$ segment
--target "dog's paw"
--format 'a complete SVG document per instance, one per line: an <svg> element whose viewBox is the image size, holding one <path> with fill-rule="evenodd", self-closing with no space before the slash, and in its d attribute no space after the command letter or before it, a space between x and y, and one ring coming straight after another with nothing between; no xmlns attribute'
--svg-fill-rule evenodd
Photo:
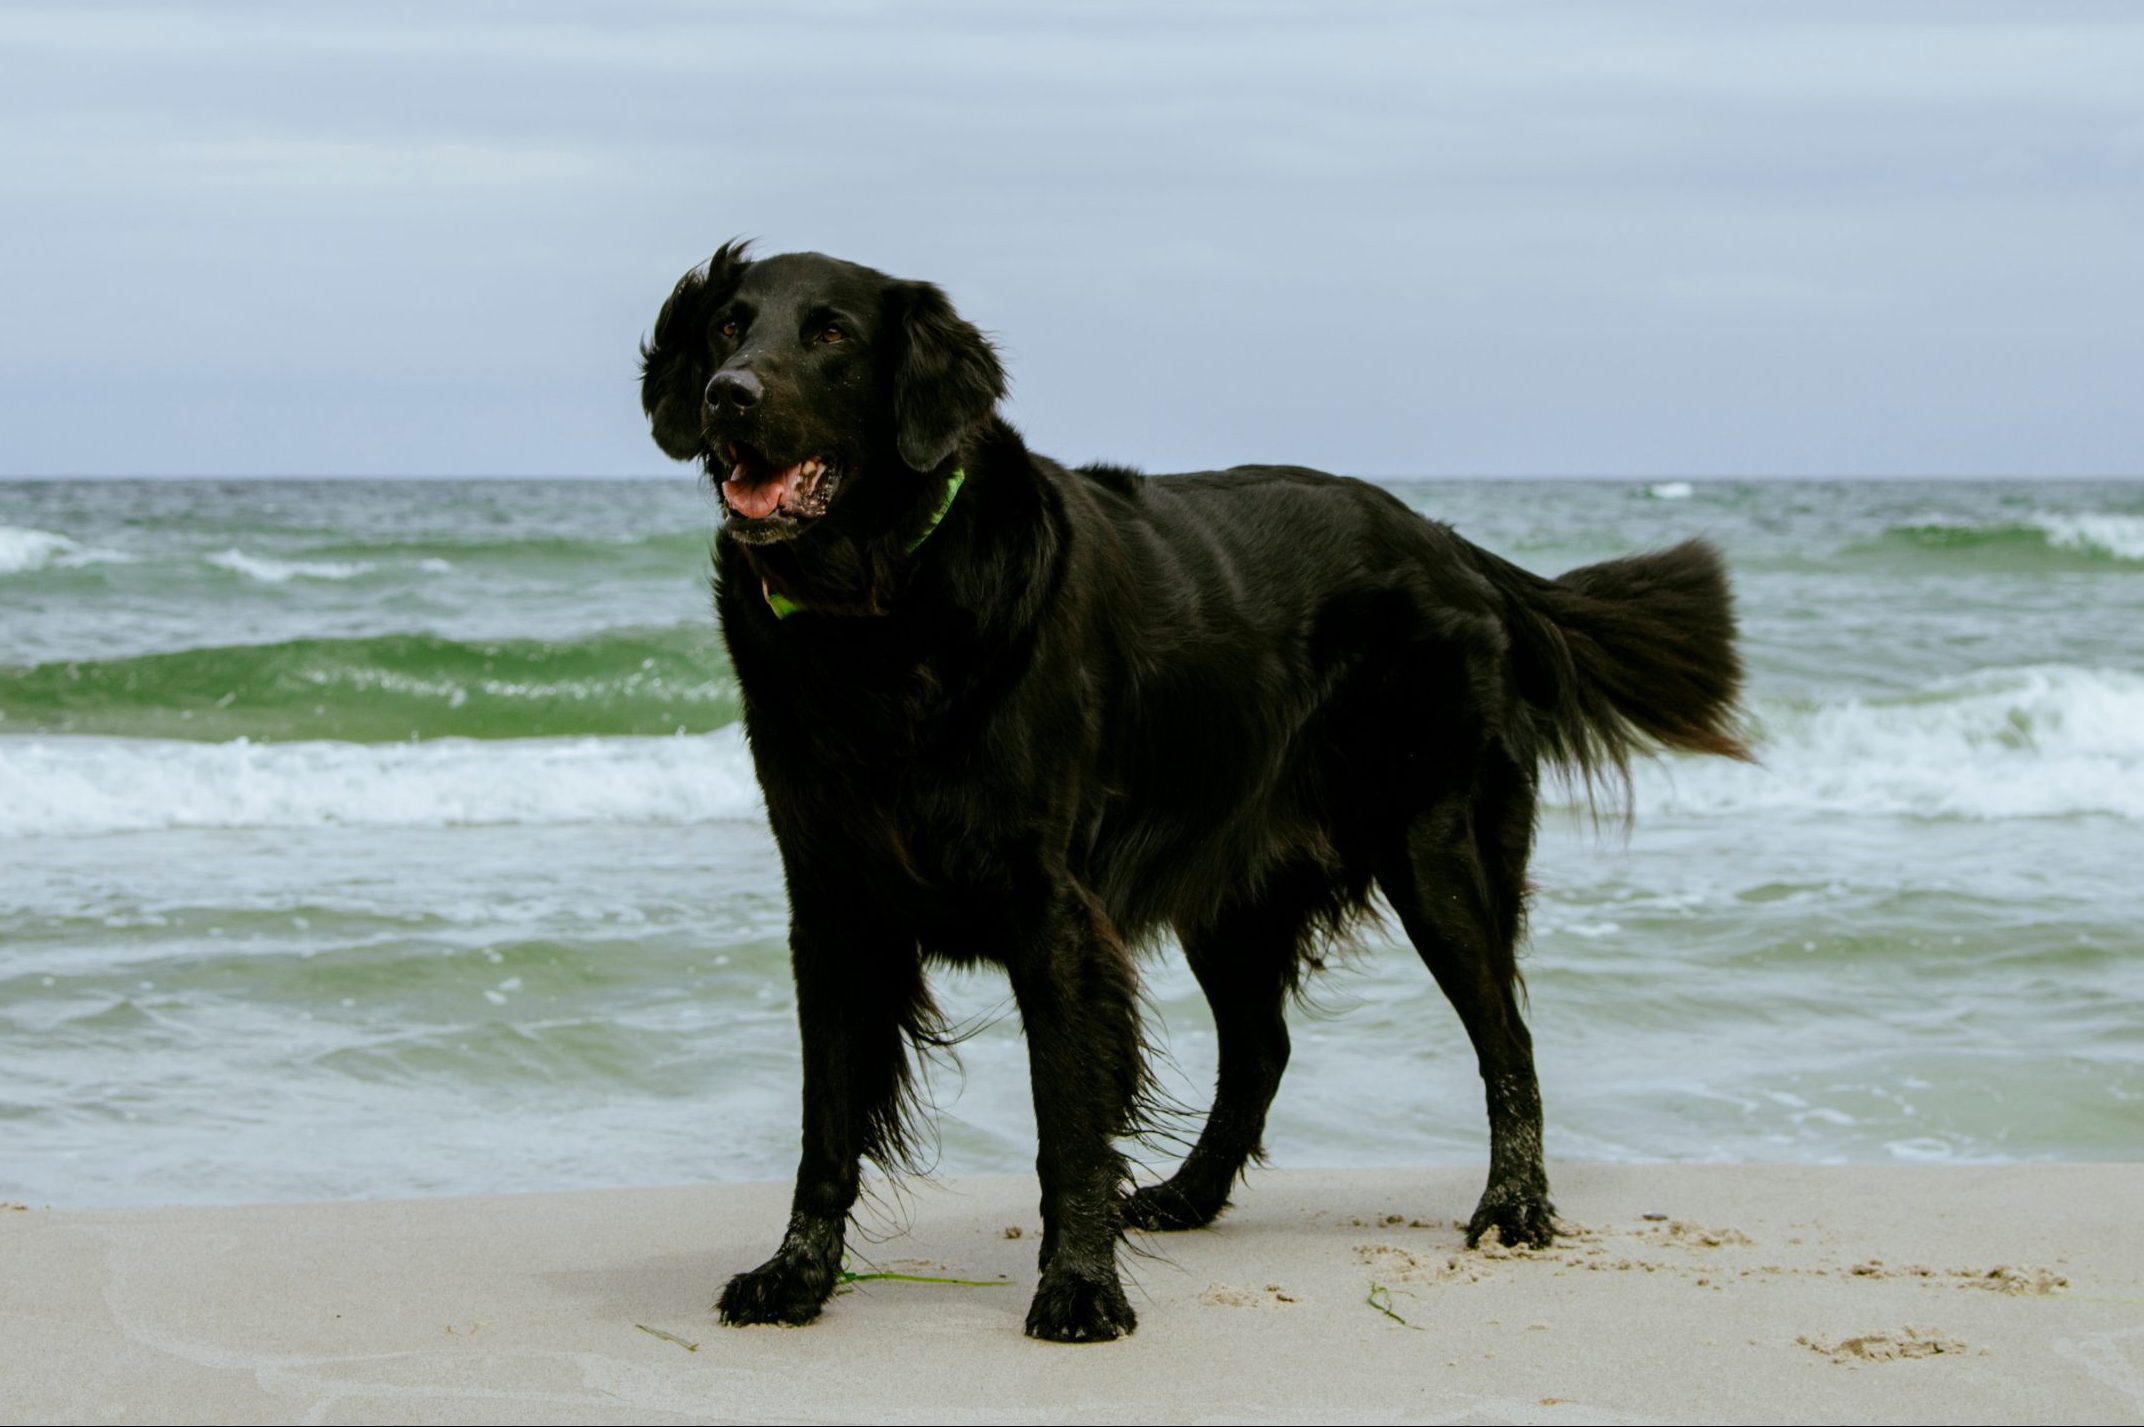
<svg viewBox="0 0 2144 1427"><path fill-rule="evenodd" d="M1171 1181L1139 1188L1124 1203L1124 1221L1127 1227L1151 1231L1179 1231L1203 1227L1215 1220L1227 1206L1226 1192L1216 1195Z"/></svg>
<svg viewBox="0 0 2144 1427"><path fill-rule="evenodd" d="M1484 1194L1467 1227L1466 1241L1468 1248L1474 1248L1491 1228L1495 1228L1504 1246L1546 1248L1552 1244L1556 1230L1555 1213L1544 1185L1524 1185L1508 1182L1492 1185Z"/></svg>
<svg viewBox="0 0 2144 1427"><path fill-rule="evenodd" d="M721 1323L732 1326L763 1324L802 1325L815 1319L832 1293L833 1279L810 1264L779 1256L759 1268L735 1275L725 1287L716 1306Z"/></svg>
<svg viewBox="0 0 2144 1427"><path fill-rule="evenodd" d="M1137 1320L1112 1266L1093 1276L1056 1268L1044 1274L1026 1319L1025 1330L1030 1337L1057 1342L1104 1342L1133 1333Z"/></svg>

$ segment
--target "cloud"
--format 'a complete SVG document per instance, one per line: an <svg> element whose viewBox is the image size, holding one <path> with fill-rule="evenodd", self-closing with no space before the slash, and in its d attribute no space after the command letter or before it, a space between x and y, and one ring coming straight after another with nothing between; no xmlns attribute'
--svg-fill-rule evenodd
<svg viewBox="0 0 2144 1427"><path fill-rule="evenodd" d="M611 473L663 471L633 404L632 347L674 275L738 232L943 281L1013 357L1016 416L1041 450L1169 468L1279 458L1368 473L2120 472L2144 469L2128 386L2141 362L2144 248L2144 14L2124 5L1022 5L740 7L624 1L604 6L61 7L0 16L10 86L0 98L0 260L19 281L0 347L0 467L10 472Z"/></svg>

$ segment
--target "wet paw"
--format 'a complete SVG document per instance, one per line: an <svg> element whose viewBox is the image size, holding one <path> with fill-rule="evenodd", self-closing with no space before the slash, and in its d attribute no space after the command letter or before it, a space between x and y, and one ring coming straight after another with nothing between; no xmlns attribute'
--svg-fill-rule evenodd
<svg viewBox="0 0 2144 1427"><path fill-rule="evenodd" d="M1227 1206L1226 1195L1212 1196L1171 1181L1139 1188L1124 1203L1124 1221L1127 1227L1151 1231L1179 1231L1203 1227L1211 1223Z"/></svg>
<svg viewBox="0 0 2144 1427"><path fill-rule="evenodd" d="M721 1322L731 1326L763 1324L803 1325L816 1318L833 1291L833 1277L811 1264L779 1256L756 1269L733 1276L722 1292L717 1308Z"/></svg>
<svg viewBox="0 0 2144 1427"><path fill-rule="evenodd" d="M1055 1342L1104 1342L1133 1333L1137 1320L1112 1266L1098 1276L1087 1276L1068 1270L1046 1271L1028 1313L1024 1331L1031 1337Z"/></svg>
<svg viewBox="0 0 2144 1427"><path fill-rule="evenodd" d="M1469 1248L1476 1247L1489 1229L1495 1228L1505 1246L1545 1248L1552 1244L1555 1233L1555 1213L1544 1185L1527 1186L1503 1184L1491 1186L1485 1193L1467 1227L1466 1242Z"/></svg>

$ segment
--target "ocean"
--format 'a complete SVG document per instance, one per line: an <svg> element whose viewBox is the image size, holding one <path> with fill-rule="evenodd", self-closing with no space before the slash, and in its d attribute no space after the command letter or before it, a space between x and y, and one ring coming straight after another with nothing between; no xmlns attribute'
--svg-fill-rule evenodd
<svg viewBox="0 0 2144 1427"><path fill-rule="evenodd" d="M65 1206L337 1199L781 1178L794 1167L800 1082L779 867L752 777L707 589L713 498L683 477L662 481L97 481L0 483L0 1199ZM1669 758L1637 770L1635 825L1595 824L1565 794L1542 826L1527 977L1553 1160L1911 1163L2144 1159L2144 483L1387 482L1473 540L1545 573L1702 534L1722 545L1737 579L1759 766ZM1487 1135L1472 1053L1456 1020L1403 940L1371 928L1294 1014L1295 1054L1267 1139L1281 1166L1483 1162ZM931 1073L941 1174L1026 1173L1034 1155L1024 1050L1001 976L939 972L942 997L971 1038ZM1165 1089L1202 1110L1215 1061L1210 1019L1171 946L1144 963Z"/></svg>

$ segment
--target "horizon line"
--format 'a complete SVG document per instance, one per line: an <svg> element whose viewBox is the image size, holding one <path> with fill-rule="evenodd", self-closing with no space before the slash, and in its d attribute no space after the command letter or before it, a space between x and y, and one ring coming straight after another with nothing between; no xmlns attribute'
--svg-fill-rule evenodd
<svg viewBox="0 0 2144 1427"><path fill-rule="evenodd" d="M2144 480L2144 472L1835 472L1789 471L1756 473L1650 472L1371 473L1334 471L1329 473L1373 481L1755 482L1782 481L2056 481L2111 482ZM83 481L367 481L371 482L504 481L590 482L595 481L664 481L687 476L683 471L672 473L640 472L461 472L398 473L114 472L0 473L0 483ZM1194 472L1139 472L1144 475L1165 476ZM688 476L696 483L706 477L696 471ZM1296 464L1248 462L1241 465Z"/></svg>

